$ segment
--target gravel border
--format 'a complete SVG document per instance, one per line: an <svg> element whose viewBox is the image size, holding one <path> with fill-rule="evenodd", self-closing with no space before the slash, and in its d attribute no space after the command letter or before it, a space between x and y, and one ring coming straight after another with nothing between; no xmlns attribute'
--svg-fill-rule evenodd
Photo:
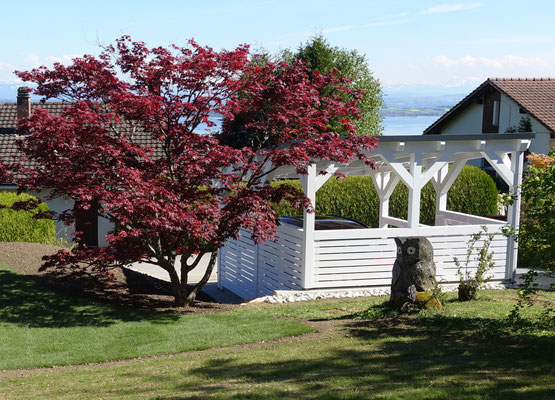
<svg viewBox="0 0 555 400"><path fill-rule="evenodd" d="M280 304L323 299L350 298L362 297L383 296L390 294L390 287L381 287L379 288L344 290L326 290L288 291L280 291L273 295L256 298L247 302L246 304L257 303L269 303L273 304L278 303ZM496 282L494 283L488 283L483 285L482 289L487 290L500 290L515 287L509 283ZM439 284L444 292L454 292L458 290L458 283L452 284Z"/></svg>

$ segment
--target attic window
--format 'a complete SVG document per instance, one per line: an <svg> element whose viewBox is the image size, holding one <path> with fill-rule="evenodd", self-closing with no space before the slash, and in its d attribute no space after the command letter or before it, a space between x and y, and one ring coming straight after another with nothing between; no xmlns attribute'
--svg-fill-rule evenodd
<svg viewBox="0 0 555 400"><path fill-rule="evenodd" d="M493 101L492 123L493 126L499 126L499 116L500 112L499 101Z"/></svg>
<svg viewBox="0 0 555 400"><path fill-rule="evenodd" d="M523 108L519 108L519 114L527 114L527 113Z"/></svg>

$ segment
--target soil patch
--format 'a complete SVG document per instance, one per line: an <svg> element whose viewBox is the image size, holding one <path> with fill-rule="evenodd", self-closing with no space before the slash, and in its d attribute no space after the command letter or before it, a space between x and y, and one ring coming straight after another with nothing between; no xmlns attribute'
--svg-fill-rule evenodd
<svg viewBox="0 0 555 400"><path fill-rule="evenodd" d="M197 301L193 307L174 307L169 283L137 272L115 267L107 274L93 271L89 268L83 267L85 273L76 276L67 272L40 271L43 256L51 255L63 248L58 246L33 243L7 242L0 242L0 262L12 267L23 274L33 277L38 283L51 289L78 296L82 296L95 300L115 303L122 306L128 306L163 311L170 311L182 313L210 313L228 310L233 306L219 304L202 292L197 296Z"/></svg>

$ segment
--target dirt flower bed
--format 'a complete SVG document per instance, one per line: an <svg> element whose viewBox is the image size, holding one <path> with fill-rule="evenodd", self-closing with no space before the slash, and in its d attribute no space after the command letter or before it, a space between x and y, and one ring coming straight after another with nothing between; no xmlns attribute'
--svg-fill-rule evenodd
<svg viewBox="0 0 555 400"><path fill-rule="evenodd" d="M173 297L169 295L169 284L154 278L128 270L124 271L120 268L114 268L111 272L113 276L108 283L99 283L99 275L89 270L85 277L75 278L68 274L55 273L51 271L39 272L43 256L52 254L62 248L58 246L32 243L8 242L0 242L0 261L25 275L32 276L39 283L55 290L66 292L72 295L85 296L91 299L115 303L120 305L137 307L163 311L172 311L184 313L209 313L227 310L231 307L217 303L201 292L197 298L198 300L193 307L185 307L179 308L173 307Z"/></svg>

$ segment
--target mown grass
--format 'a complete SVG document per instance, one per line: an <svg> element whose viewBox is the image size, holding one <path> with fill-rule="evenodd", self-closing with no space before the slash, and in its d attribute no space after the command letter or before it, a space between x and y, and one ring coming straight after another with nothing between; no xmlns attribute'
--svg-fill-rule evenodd
<svg viewBox="0 0 555 400"><path fill-rule="evenodd" d="M375 316L368 320L336 320L319 322L332 325L323 333L250 346L233 346L210 352L198 352L167 358L145 360L139 363L74 370L45 371L25 378L6 378L0 386L0 397L10 398L111 399L290 399L552 399L555 392L555 371L554 336L548 331L525 335L514 334L505 328L504 317L515 297L514 292L485 292L479 300L465 303L457 303L449 295L447 312L440 314L421 313L409 316ZM363 310L365 304L378 309L383 299L332 300L241 309L242 314L253 316L298 316L328 319Z"/></svg>
<svg viewBox="0 0 555 400"><path fill-rule="evenodd" d="M28 357L47 366L55 358L69 364L75 362L75 352L84 354L78 363L102 350L116 356L103 359L127 358L135 353L152 354L224 346L215 351L197 352L112 365L89 366L0 374L0 398L116 399L301 399L552 399L555 392L555 333L550 331L531 331L526 334L512 332L505 322L516 298L515 291L485 291L477 301L458 303L453 294L447 294L447 310L443 313L422 312L407 316L392 315L384 306L384 298L338 299L278 305L248 306L217 314L199 315L181 315L131 310L69 298L39 290L40 297L30 301L24 292L38 289L26 281L22 294L3 284L0 290L2 309L0 320L2 363L5 351L20 352L12 360ZM320 333L275 341L267 339L310 331L308 326L284 318L310 319L321 329ZM20 300L10 302L9 311L5 311L6 290ZM21 276L10 272L13 285L22 288ZM536 314L542 309L539 303L528 316ZM253 341L261 342L254 345L235 345ZM11 337L9 346L3 341ZM15 330L6 335L6 328Z"/></svg>
<svg viewBox="0 0 555 400"><path fill-rule="evenodd" d="M47 290L39 285L30 277L19 274L0 263L0 369L26 368L89 363L124 359L156 354L166 354L253 342L309 332L311 328L299 322L273 319L258 313L231 312L199 315L187 315L168 312L164 313L116 306L105 303L97 303Z"/></svg>

